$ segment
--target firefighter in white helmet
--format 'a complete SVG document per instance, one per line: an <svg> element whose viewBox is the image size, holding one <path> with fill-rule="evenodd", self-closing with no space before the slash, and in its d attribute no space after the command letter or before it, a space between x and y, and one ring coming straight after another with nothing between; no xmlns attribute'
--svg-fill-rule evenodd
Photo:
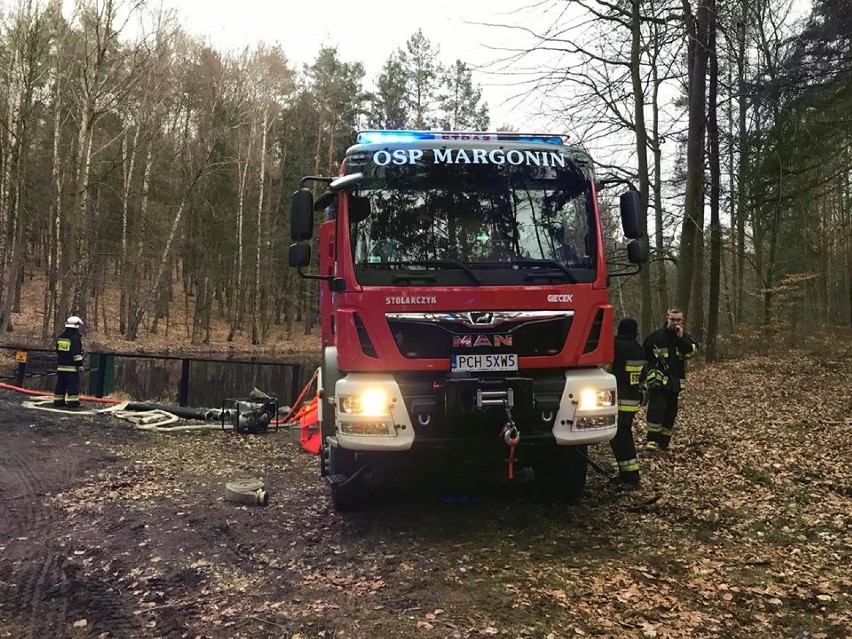
<svg viewBox="0 0 852 639"><path fill-rule="evenodd" d="M79 369L83 366L84 352L80 330L83 325L83 320L75 315L67 318L63 332L57 338L55 348L57 355L57 380L54 393L53 406L59 408L79 409L80 405L79 389L80 385Z"/></svg>

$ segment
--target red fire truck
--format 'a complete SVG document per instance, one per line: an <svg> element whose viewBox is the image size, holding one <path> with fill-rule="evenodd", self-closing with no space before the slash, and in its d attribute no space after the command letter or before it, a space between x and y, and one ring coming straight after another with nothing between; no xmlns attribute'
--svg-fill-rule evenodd
<svg viewBox="0 0 852 639"><path fill-rule="evenodd" d="M442 459L501 463L511 477L517 467L532 467L536 483L555 497L576 498L585 486L588 444L608 441L616 434L616 380L602 368L612 360L613 310L606 299L608 278L637 272L647 257L637 191L629 190L619 198L630 271L608 272L592 160L582 148L570 145L559 135L414 131L361 131L341 162L339 177L305 176L292 200L290 263L304 277L319 280L323 352L318 386L322 473L331 486L334 505L339 511L359 506L366 476L387 461L440 450ZM319 273L303 272L310 265L315 216L321 216L317 243ZM324 192L314 200L310 182L324 184Z"/></svg>

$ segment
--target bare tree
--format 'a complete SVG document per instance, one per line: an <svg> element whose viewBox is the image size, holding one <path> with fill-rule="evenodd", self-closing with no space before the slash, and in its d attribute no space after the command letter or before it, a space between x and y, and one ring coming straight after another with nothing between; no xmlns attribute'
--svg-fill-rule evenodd
<svg viewBox="0 0 852 639"><path fill-rule="evenodd" d="M72 273L72 288L62 286L59 305L62 311L73 305L78 313L85 314L92 264L92 240L97 212L90 209L90 189L92 185L93 158L103 147L94 148L96 127L102 118L124 104L133 88L143 75L142 71L149 60L146 36L142 35L128 47L119 40L131 22L145 5L129 0L80 0L76 13L80 31L79 54L80 69L75 95L79 126L75 159L74 216L69 216L68 238L62 267ZM108 139L104 144L111 145L114 140Z"/></svg>
<svg viewBox="0 0 852 639"><path fill-rule="evenodd" d="M26 168L35 125L34 110L37 106L36 94L45 84L49 75L48 52L51 45L52 28L52 15L57 7L42 7L28 0L19 4L8 27L9 65L5 72L8 83L6 106L6 120L0 143L2 154L2 170L0 174L0 335L9 328L10 316L17 303L15 294L24 263L26 221L22 213L27 209Z"/></svg>
<svg viewBox="0 0 852 639"><path fill-rule="evenodd" d="M718 106L718 78L719 74L718 55L716 38L718 17L714 0L711 0L708 43L709 63L708 128L710 179L710 207L711 211L710 232L710 281L706 343L705 351L709 361L715 359L717 354L716 347L718 327L721 269L721 233L720 210L721 177L720 158L719 131L717 114Z"/></svg>
<svg viewBox="0 0 852 639"><path fill-rule="evenodd" d="M671 24L674 5L665 1L655 4L634 0L627 4L614 4L600 0L569 5L557 2L537 2L530 6L531 11L552 17L551 26L540 31L517 23L500 27L524 35L528 42L521 47L504 49L505 55L494 67L499 72L526 64L523 83L527 96L536 94L547 112L558 108L559 119L578 131L581 144L595 144L621 160L597 161L604 171L636 179L639 185L641 214L647 220L651 190L655 192L657 258L663 253L661 174L655 170L653 187L648 150L659 153L661 141L666 134L660 124L658 94L661 86L675 78L670 62L663 62L662 74L659 61L673 59L680 42L673 40ZM650 272L644 268L639 278L640 319L644 330L649 330L653 322ZM649 135L645 113L652 108L653 136ZM541 52L553 58L544 66L537 56ZM662 165L655 154L655 167ZM649 105L648 92L653 96Z"/></svg>
<svg viewBox="0 0 852 639"><path fill-rule="evenodd" d="M678 306L685 311L689 309L696 266L696 254L695 249L699 234L703 234L704 153L706 118L706 80L708 60L708 48L709 0L700 0L694 17L688 4L684 2L686 35L689 40L689 82L688 86L689 130L687 145L686 189L678 266L677 293L676 297Z"/></svg>

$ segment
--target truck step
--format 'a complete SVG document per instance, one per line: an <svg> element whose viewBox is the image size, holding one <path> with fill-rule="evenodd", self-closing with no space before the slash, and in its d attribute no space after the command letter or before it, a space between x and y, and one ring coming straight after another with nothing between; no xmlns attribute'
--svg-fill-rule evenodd
<svg viewBox="0 0 852 639"><path fill-rule="evenodd" d="M325 480L327 481L329 485L337 485L345 483L347 479L346 475L337 473L339 474L333 474L325 476Z"/></svg>

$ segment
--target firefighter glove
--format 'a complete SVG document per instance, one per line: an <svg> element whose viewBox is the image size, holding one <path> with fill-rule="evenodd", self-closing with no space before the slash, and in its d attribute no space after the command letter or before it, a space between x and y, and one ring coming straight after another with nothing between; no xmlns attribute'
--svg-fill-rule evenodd
<svg viewBox="0 0 852 639"><path fill-rule="evenodd" d="M647 378L647 388L650 390L659 390L667 387L669 381L667 376L662 373L659 369L654 368L649 371Z"/></svg>

